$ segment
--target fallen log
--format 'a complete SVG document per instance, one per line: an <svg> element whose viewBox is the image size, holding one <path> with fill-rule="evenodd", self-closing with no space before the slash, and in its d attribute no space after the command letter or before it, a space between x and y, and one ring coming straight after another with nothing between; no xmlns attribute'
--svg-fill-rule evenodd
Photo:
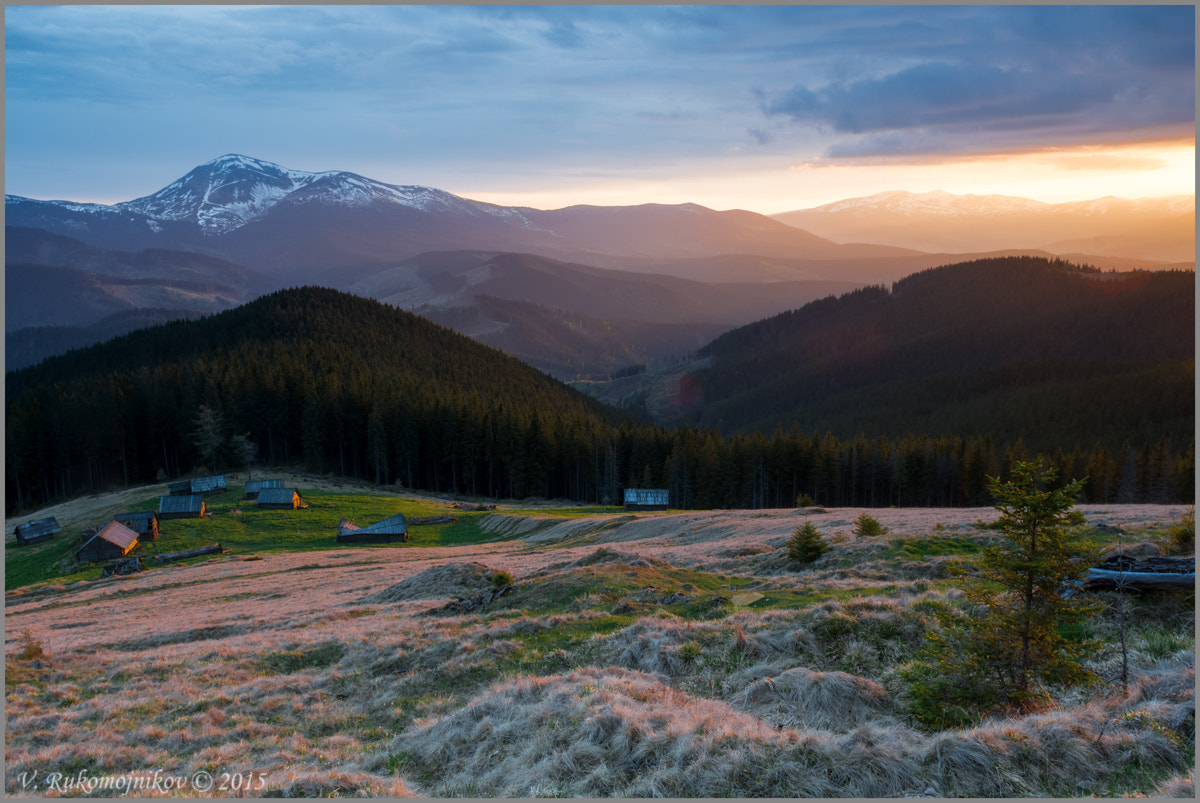
<svg viewBox="0 0 1200 803"><path fill-rule="evenodd" d="M1195 589L1195 558L1152 558L1137 560L1123 554L1118 554L1089 569L1085 582L1088 590L1112 589L1131 590L1156 589Z"/></svg>
<svg viewBox="0 0 1200 803"><path fill-rule="evenodd" d="M224 551L219 543L195 549L171 553L156 555L154 560L158 563L161 563L209 554L218 554Z"/></svg>

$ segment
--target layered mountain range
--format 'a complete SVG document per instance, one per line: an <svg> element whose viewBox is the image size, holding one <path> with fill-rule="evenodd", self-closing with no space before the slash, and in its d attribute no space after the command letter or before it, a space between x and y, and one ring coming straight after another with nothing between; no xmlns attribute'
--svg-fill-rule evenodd
<svg viewBox="0 0 1200 803"><path fill-rule="evenodd" d="M1143 250L1113 222L1125 201L1095 201L1088 211L997 213L1003 205L1030 207L1020 199L956 202L954 196L937 196L941 207L959 210L936 226L931 212L897 224L898 195L770 217L742 210L717 211L693 204L610 207L576 206L549 211L481 203L428 187L392 185L344 171L304 172L239 155L227 155L202 165L151 195L110 206L6 196L6 358L10 369L113 331L123 320L134 326L147 315L187 317L236 306L273 289L314 283L379 299L442 320L562 378L592 377L699 346L719 332L866 284L889 282L923 269L1001 251L1049 256L1049 246L1068 248L1075 259L1103 267L1156 267L1192 259L1182 207L1146 205L1131 225L1143 234ZM1058 236L1034 236L1032 220L1056 219Z"/></svg>
<svg viewBox="0 0 1200 803"><path fill-rule="evenodd" d="M772 218L839 242L879 243L928 251L949 251L1009 249L1038 249L1068 258L1115 257L1165 262L1193 263L1195 248L1195 205L1193 195L1131 200L1109 197L1079 202L1051 204L1023 198L995 195L955 195L940 191L925 193L894 191L778 214Z"/></svg>

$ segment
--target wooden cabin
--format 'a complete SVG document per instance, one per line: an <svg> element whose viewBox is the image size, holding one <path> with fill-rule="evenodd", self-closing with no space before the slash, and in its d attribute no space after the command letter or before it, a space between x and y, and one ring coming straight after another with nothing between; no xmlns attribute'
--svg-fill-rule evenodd
<svg viewBox="0 0 1200 803"><path fill-rule="evenodd" d="M225 475L214 475L214 476L194 478L168 484L169 496L206 495L221 493L227 490Z"/></svg>
<svg viewBox="0 0 1200 803"><path fill-rule="evenodd" d="M113 520L122 523L138 534L140 541L156 541L159 535L158 516L154 511L136 511L113 515Z"/></svg>
<svg viewBox="0 0 1200 803"><path fill-rule="evenodd" d="M666 510L669 506L669 489L624 489L624 507L628 510Z"/></svg>
<svg viewBox="0 0 1200 803"><path fill-rule="evenodd" d="M304 507L302 497L296 489L286 488L267 488L260 491L257 498L259 508L274 509L295 509Z"/></svg>
<svg viewBox="0 0 1200 803"><path fill-rule="evenodd" d="M278 479L266 479L268 480L250 481L246 481L244 490L246 499L256 499L261 491L265 489L275 489L282 488L282 480Z"/></svg>
<svg viewBox="0 0 1200 803"><path fill-rule="evenodd" d="M189 495L187 496L174 496L160 497L160 505L157 516L159 520L186 518L199 518L205 515L205 503L202 495Z"/></svg>
<svg viewBox="0 0 1200 803"><path fill-rule="evenodd" d="M76 552L76 559L80 562L91 562L123 558L136 548L139 541L137 533L118 521L111 521Z"/></svg>
<svg viewBox="0 0 1200 803"><path fill-rule="evenodd" d="M15 529L16 541L18 545L26 545L53 538L55 534L62 530L55 517L49 517L18 525Z"/></svg>
<svg viewBox="0 0 1200 803"><path fill-rule="evenodd" d="M216 475L207 477L193 478L190 482L190 490L191 494L210 495L226 492L227 488L226 479L224 475Z"/></svg>
<svg viewBox="0 0 1200 803"><path fill-rule="evenodd" d="M396 514L373 524L360 528L344 518L340 522L336 539L340 543L379 543L408 542L408 537L405 518L402 514Z"/></svg>

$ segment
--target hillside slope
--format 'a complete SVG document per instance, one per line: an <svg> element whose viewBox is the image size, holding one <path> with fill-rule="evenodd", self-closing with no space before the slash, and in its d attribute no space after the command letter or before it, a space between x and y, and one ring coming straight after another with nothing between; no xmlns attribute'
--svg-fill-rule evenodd
<svg viewBox="0 0 1200 803"><path fill-rule="evenodd" d="M847 437L912 432L1022 438L1031 449L1074 443L1087 447L1100 440L1117 449L1123 443L1170 436L1178 446L1192 441L1194 420L1194 272L1103 274L1044 259L1014 258L964 263L917 273L888 288L873 287L825 300L725 334L701 352L712 361L684 381L694 398L685 417L698 425L745 431L794 425Z"/></svg>
<svg viewBox="0 0 1200 803"><path fill-rule="evenodd" d="M6 376L9 500L18 503L25 495L67 494L106 482L135 482L176 475L208 462L246 465L232 438L245 434L265 463L305 462L315 471L375 477L377 481L474 490L479 482L496 486L478 489L509 495L549 494L544 484L555 469L527 450L542 447L545 437L584 437L591 455L590 432L620 423L624 417L511 357L419 317L375 302L319 287L278 291L235 309L197 321L176 321L53 358ZM203 454L194 437L200 405L218 411L223 421L218 454ZM482 467L483 449L491 459Z"/></svg>

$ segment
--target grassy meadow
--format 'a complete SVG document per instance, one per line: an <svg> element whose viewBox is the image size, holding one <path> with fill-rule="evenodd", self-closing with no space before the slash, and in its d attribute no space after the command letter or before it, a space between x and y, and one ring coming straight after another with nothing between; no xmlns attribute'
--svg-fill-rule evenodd
<svg viewBox="0 0 1200 803"><path fill-rule="evenodd" d="M15 797L60 794L46 779L163 773L190 779L170 795L192 796L954 797L1194 796L1194 593L1100 594L1105 607L1088 625L1104 646L1091 661L1098 683L1056 692L1048 710L999 712L958 728L932 729L910 715L901 672L937 625L936 613L961 599L948 568L996 540L992 510L870 510L889 531L873 538L853 534L858 509L638 513L515 503L490 512L450 511L448 500L356 489L305 490L306 511L263 511L240 499L240 486L209 500L210 518L163 522L161 539L138 550L145 557L220 542L228 553L160 565L130 576L99 579L99 569L70 566L78 531L29 548L6 543L6 793ZM1088 537L1099 544L1154 553L1186 509L1172 506L1083 507ZM411 526L407 544L338 547L333 538L342 516L362 525L399 512L411 517L455 512L455 524ZM789 562L785 542L806 520L816 526L832 549L811 565ZM446 602L490 590L507 573L515 588L479 612L448 613Z"/></svg>

